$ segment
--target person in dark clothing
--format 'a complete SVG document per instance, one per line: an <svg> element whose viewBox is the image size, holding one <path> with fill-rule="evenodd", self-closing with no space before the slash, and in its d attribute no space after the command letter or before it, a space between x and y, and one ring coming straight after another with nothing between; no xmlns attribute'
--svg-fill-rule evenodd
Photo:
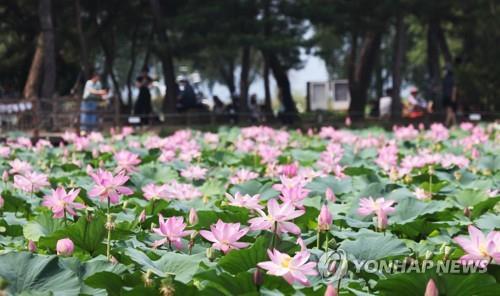
<svg viewBox="0 0 500 296"><path fill-rule="evenodd" d="M148 69L144 68L141 73L141 75L137 77L136 81L136 85L139 89L139 93L138 98L135 104L134 114L141 117L141 123L148 123L150 118L149 117L152 112L151 94L149 88L153 80L148 74Z"/></svg>
<svg viewBox="0 0 500 296"><path fill-rule="evenodd" d="M442 84L443 104L444 109L445 107L446 114L446 118L445 122L448 126L456 124L456 113L458 106L457 95L457 91L455 83L454 74L451 67L452 66L448 66L445 73Z"/></svg>
<svg viewBox="0 0 500 296"><path fill-rule="evenodd" d="M193 88L190 84L186 77L182 76L181 75L178 79L180 86L181 90L180 91L178 100L177 109L180 111L184 111L197 107L197 101L195 92Z"/></svg>

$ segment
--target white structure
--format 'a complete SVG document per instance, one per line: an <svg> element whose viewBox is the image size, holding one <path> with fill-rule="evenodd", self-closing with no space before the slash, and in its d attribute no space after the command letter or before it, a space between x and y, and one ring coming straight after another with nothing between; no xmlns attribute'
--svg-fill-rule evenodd
<svg viewBox="0 0 500 296"><path fill-rule="evenodd" d="M313 81L307 83L307 94L308 110L313 111L321 110L325 111L338 110L346 110L349 108L350 100L350 96L348 82L347 80L333 80L331 81Z"/></svg>

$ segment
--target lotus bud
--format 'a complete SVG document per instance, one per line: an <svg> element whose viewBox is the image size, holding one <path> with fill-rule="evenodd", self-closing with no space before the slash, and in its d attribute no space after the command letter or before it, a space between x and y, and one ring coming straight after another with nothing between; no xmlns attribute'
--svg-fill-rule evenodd
<svg viewBox="0 0 500 296"><path fill-rule="evenodd" d="M3 182L7 182L9 177L9 175L7 171L8 170L4 170L2 174L2 178Z"/></svg>
<svg viewBox="0 0 500 296"><path fill-rule="evenodd" d="M424 296L438 296L439 294L439 292L433 279L430 279L427 284Z"/></svg>
<svg viewBox="0 0 500 296"><path fill-rule="evenodd" d="M188 221L190 225L196 225L198 222L199 221L197 213L195 209L193 208L191 208L189 212Z"/></svg>
<svg viewBox="0 0 500 296"><path fill-rule="evenodd" d="M190 240L193 241L194 241L194 240L198 234L198 231L193 231L190 236Z"/></svg>
<svg viewBox="0 0 500 296"><path fill-rule="evenodd" d="M37 251L37 247L34 241L30 240L28 242L28 251L33 253Z"/></svg>
<svg viewBox="0 0 500 296"><path fill-rule="evenodd" d="M260 268L256 268L256 269L253 274L253 281L256 286L261 286L263 283L263 277L262 272Z"/></svg>
<svg viewBox="0 0 500 296"><path fill-rule="evenodd" d="M206 257L211 261L215 258L214 253L212 248L210 247L211 248L207 248L206 251Z"/></svg>
<svg viewBox="0 0 500 296"><path fill-rule="evenodd" d="M56 247L57 255L64 256L70 256L73 254L74 248L74 244L71 239L67 238L65 238L57 241Z"/></svg>
<svg viewBox="0 0 500 296"><path fill-rule="evenodd" d="M332 216L326 204L324 204L321 208L320 213L318 217L318 229L321 231L328 231L330 228L331 223L332 225L333 220Z"/></svg>
<svg viewBox="0 0 500 296"><path fill-rule="evenodd" d="M146 211L143 209L139 215L138 219L140 223L144 223L146 219Z"/></svg>
<svg viewBox="0 0 500 296"><path fill-rule="evenodd" d="M329 284L328 283L327 288L325 291L324 296L337 296L338 294L336 289L333 284Z"/></svg>
<svg viewBox="0 0 500 296"><path fill-rule="evenodd" d="M434 175L435 171L433 166L429 166L428 171L429 175Z"/></svg>
<svg viewBox="0 0 500 296"><path fill-rule="evenodd" d="M328 187L325 192L325 196L327 200L332 202L335 203L336 199L336 197L332 189Z"/></svg>
<svg viewBox="0 0 500 296"><path fill-rule="evenodd" d="M471 214L471 212L470 207L468 207L464 208L464 212L463 210L465 216L469 218L470 218Z"/></svg>

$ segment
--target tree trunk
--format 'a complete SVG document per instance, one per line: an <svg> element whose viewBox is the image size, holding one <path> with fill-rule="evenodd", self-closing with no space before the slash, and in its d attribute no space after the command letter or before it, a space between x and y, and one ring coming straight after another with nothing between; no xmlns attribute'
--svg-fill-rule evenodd
<svg viewBox="0 0 500 296"><path fill-rule="evenodd" d="M133 108L132 107L132 99L133 95L132 90L132 77L134 70L136 62L137 55L136 50L137 44L138 30L139 26L136 24L134 27L134 31L133 31L131 43L130 58L130 66L127 75L127 89L128 95L127 100L128 112L126 113L130 113Z"/></svg>
<svg viewBox="0 0 500 296"><path fill-rule="evenodd" d="M392 75L392 86L393 92L392 96L391 113L392 118L396 119L401 117L402 111L402 105L400 93L401 92L402 74L402 68L404 63L404 59L406 51L406 39L407 27L404 21L404 17L399 13L396 20L396 32L395 37L393 54Z"/></svg>
<svg viewBox="0 0 500 296"><path fill-rule="evenodd" d="M163 71L165 82L167 88L166 95L164 102L164 109L167 113L169 112L173 113L176 109L176 91L175 68L169 40L168 36L163 25L163 18L159 0L150 0L150 4L154 20L154 25L157 36L160 42L159 47L156 52L162 64Z"/></svg>
<svg viewBox="0 0 500 296"><path fill-rule="evenodd" d="M442 105L440 93L440 74L439 51L439 45L438 34L439 20L435 19L431 19L428 24L427 39L427 63L429 78L429 82L428 99L434 101L434 105L437 112L442 111Z"/></svg>
<svg viewBox="0 0 500 296"><path fill-rule="evenodd" d="M351 100L349 108L349 116L353 119L364 118L364 112L367 100L368 91L371 81L373 71L380 48L382 33L381 31L368 31L363 40L359 55L359 60L355 66L354 63L356 55L355 50L350 52L352 56L350 63L350 78L349 85L351 97Z"/></svg>
<svg viewBox="0 0 500 296"><path fill-rule="evenodd" d="M269 113L265 115L268 116L273 113L272 112L271 92L270 88L269 69L269 65L266 57L263 54L264 58L263 76L264 88L265 95L264 108L265 113Z"/></svg>
<svg viewBox="0 0 500 296"><path fill-rule="evenodd" d="M42 69L43 65L43 50L44 50L42 33L40 33L37 39L35 52L33 58L30 68L27 80L26 81L23 92L23 98L30 99L37 98L38 96L40 86Z"/></svg>
<svg viewBox="0 0 500 296"><path fill-rule="evenodd" d="M224 83L227 87L230 94L231 100L235 100L234 99L236 92L236 86L235 82L234 71L235 67L234 62L232 59L228 59L225 61L222 59L220 59L220 63L219 70L221 76Z"/></svg>
<svg viewBox="0 0 500 296"><path fill-rule="evenodd" d="M437 38L439 43L439 47L443 55L446 64L451 66L453 62L453 58L446 39L444 32L440 23L438 23L437 26Z"/></svg>
<svg viewBox="0 0 500 296"><path fill-rule="evenodd" d="M151 56L152 44L153 37L154 33L154 24L151 28L150 32L148 34L146 44L146 51L141 69L143 69L149 66Z"/></svg>
<svg viewBox="0 0 500 296"><path fill-rule="evenodd" d="M89 61L87 44L84 32L83 33L81 18L81 13L80 0L74 0L75 7L75 11L76 23L77 30L80 46L80 61L82 69L84 75L83 80L87 80L91 75L92 67Z"/></svg>
<svg viewBox="0 0 500 296"><path fill-rule="evenodd" d="M269 61L269 66L272 72L277 84L280 91L280 99L284 109L284 115L287 122L293 122L297 117L298 113L291 91L290 82L288 77L287 72L283 67L276 54L274 53L268 53Z"/></svg>
<svg viewBox="0 0 500 296"><path fill-rule="evenodd" d="M241 72L240 73L240 88L239 103L240 107L239 108L240 112L246 112L248 109L248 94L249 86L250 58L251 50L249 46L244 46L242 50Z"/></svg>
<svg viewBox="0 0 500 296"><path fill-rule="evenodd" d="M52 19L52 9L51 0L40 0L39 5L39 15L43 39L44 54L43 55L43 82L41 92L41 96L44 98L49 98L53 96L55 90L56 76L55 46L54 35L54 31Z"/></svg>

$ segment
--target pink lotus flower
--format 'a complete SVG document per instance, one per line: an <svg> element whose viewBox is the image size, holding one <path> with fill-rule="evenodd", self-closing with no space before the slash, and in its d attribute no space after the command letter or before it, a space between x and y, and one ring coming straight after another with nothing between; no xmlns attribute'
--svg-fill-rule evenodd
<svg viewBox="0 0 500 296"><path fill-rule="evenodd" d="M10 147L6 146L0 146L0 157L4 158L8 158L9 156L11 151Z"/></svg>
<svg viewBox="0 0 500 296"><path fill-rule="evenodd" d="M233 249L238 249L247 247L250 244L243 242L238 242L239 239L244 236L248 232L249 228L244 228L240 229L240 223L225 223L219 219L216 224L211 226L211 231L203 230L200 231L200 235L209 241L213 242L212 246L214 249L221 250L225 254Z"/></svg>
<svg viewBox="0 0 500 296"><path fill-rule="evenodd" d="M291 178L296 176L298 171L298 165L294 163L290 164L284 165L281 167L281 174Z"/></svg>
<svg viewBox="0 0 500 296"><path fill-rule="evenodd" d="M420 188L416 188L414 192L415 197L420 200L427 200L431 198L431 194L430 192L426 192L424 189Z"/></svg>
<svg viewBox="0 0 500 296"><path fill-rule="evenodd" d="M47 175L35 172L29 172L24 175L26 176L20 175L14 175L14 187L26 192L31 193L39 191L42 188L50 185L48 181Z"/></svg>
<svg viewBox="0 0 500 296"><path fill-rule="evenodd" d="M259 267L266 270L269 275L281 276L290 284L297 282L306 286L310 284L306 276L308 275L313 276L317 275L317 271L315 270L316 264L315 262L308 262L310 255L309 251L303 251L299 252L293 257L289 256L288 254L279 252L279 251L275 249L273 250L268 250L268 255L271 261L269 261L258 263Z"/></svg>
<svg viewBox="0 0 500 296"><path fill-rule="evenodd" d="M273 188L280 191L281 195L278 197L285 203L291 203L295 207L302 209L303 207L303 202L309 193L309 190L304 188L304 186L306 183L304 179L298 176L293 178L289 178L284 176L280 176L281 184L277 184L273 185Z"/></svg>
<svg viewBox="0 0 500 296"><path fill-rule="evenodd" d="M240 184L245 182L251 180L255 179L259 177L259 174L256 173L246 169L239 169L229 180L231 184Z"/></svg>
<svg viewBox="0 0 500 296"><path fill-rule="evenodd" d="M486 236L477 228L472 225L469 225L468 230L470 239L460 236L453 239L456 243L460 245L467 254L461 257L460 260L461 264L466 265L475 265L483 268L486 267L491 260L495 261L497 264L500 263L500 231L491 231Z"/></svg>
<svg viewBox="0 0 500 296"><path fill-rule="evenodd" d="M164 185L165 187L165 195L167 199L190 200L196 198L201 197L202 195L198 188L190 184L178 183L175 179L169 183Z"/></svg>
<svg viewBox="0 0 500 296"><path fill-rule="evenodd" d="M134 192L123 185L128 181L129 177L125 175L123 171L114 177L111 172L105 171L100 169L95 173L90 174L95 183L94 187L89 191L89 196L94 197L99 197L100 201L104 201L108 198L110 203L115 204L119 203L120 195L130 195Z"/></svg>
<svg viewBox="0 0 500 296"><path fill-rule="evenodd" d="M373 213L377 216L377 228L381 229L385 229L387 225L387 214L392 214L395 210L395 208L391 206L396 202L392 200L386 200L382 197L375 200L371 197L368 198L361 198L359 204L360 206L357 211L361 216L365 216L369 215Z"/></svg>
<svg viewBox="0 0 500 296"><path fill-rule="evenodd" d="M143 195L146 200L150 200L165 199L167 198L166 186L164 185L157 185L153 183L151 183L147 185L143 187L142 186Z"/></svg>
<svg viewBox="0 0 500 296"><path fill-rule="evenodd" d="M56 248L57 255L66 256L70 256L73 254L74 250L74 244L71 239L67 238L65 238L57 241Z"/></svg>
<svg viewBox="0 0 500 296"><path fill-rule="evenodd" d="M260 216L249 220L251 230L266 230L275 231L275 224L277 224L277 233L287 233L300 234L300 228L295 224L288 221L294 219L304 214L306 212L303 210L295 210L294 206L289 203L285 203L280 206L275 199L268 200L267 206L268 214L259 209L256 209Z"/></svg>
<svg viewBox="0 0 500 296"><path fill-rule="evenodd" d="M207 169L205 168L201 168L200 166L194 165L192 165L187 168L181 171L181 176L187 179L192 180L199 180L204 179L207 172Z"/></svg>
<svg viewBox="0 0 500 296"><path fill-rule="evenodd" d="M229 204L233 206L242 207L252 210L260 209L260 210L264 208L263 206L259 204L260 200L260 195L258 194L251 196L248 194L243 195L239 192L235 192L237 193L233 196L227 193L225 194L227 199L229 200Z"/></svg>
<svg viewBox="0 0 500 296"><path fill-rule="evenodd" d="M164 220L162 215L160 213L159 218L159 228L153 228L152 230L157 234L165 238L158 240L153 243L153 248L156 248L166 243L174 246L178 249L182 248L181 238L190 235L194 232L190 230L184 230L186 227L183 217L171 217Z"/></svg>
<svg viewBox="0 0 500 296"><path fill-rule="evenodd" d="M318 229L321 231L328 231L330 228L331 223L332 225L333 219L332 215L330 212L326 204L324 204L321 208L320 213L318 217Z"/></svg>
<svg viewBox="0 0 500 296"><path fill-rule="evenodd" d="M9 162L9 164L11 167L11 169L9 171L10 174L17 174L26 175L26 174L31 172L32 171L32 167L30 163L17 159L14 160Z"/></svg>
<svg viewBox="0 0 500 296"><path fill-rule="evenodd" d="M433 279L430 279L427 284L424 296L439 296L439 292L435 283Z"/></svg>
<svg viewBox="0 0 500 296"><path fill-rule="evenodd" d="M53 213L53 218L63 218L66 212L67 213L72 216L76 216L75 209L82 209L86 207L82 204L73 202L78 195L81 189L73 189L66 193L65 189L59 186L56 190L52 190L51 195L45 196L42 205L47 207L51 209Z"/></svg>
<svg viewBox="0 0 500 296"><path fill-rule="evenodd" d="M137 167L141 162L141 161L138 155L134 153L130 152L126 150L122 150L115 154L114 158L117 164L116 172L119 172L124 171L128 173L131 173L137 171L136 165Z"/></svg>

